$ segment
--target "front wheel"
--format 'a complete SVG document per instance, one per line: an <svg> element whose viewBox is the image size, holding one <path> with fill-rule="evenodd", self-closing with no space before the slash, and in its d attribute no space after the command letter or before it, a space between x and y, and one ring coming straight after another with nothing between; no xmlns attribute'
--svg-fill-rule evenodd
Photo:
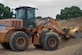
<svg viewBox="0 0 82 55"><path fill-rule="evenodd" d="M47 50L56 50L59 46L59 37L58 39L57 35L53 34L47 34L49 35L45 36L44 41L44 48Z"/></svg>

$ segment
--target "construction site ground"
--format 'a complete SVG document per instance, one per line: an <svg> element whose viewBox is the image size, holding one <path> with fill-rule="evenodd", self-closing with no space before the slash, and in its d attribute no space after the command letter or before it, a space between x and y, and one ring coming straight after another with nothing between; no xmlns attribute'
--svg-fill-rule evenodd
<svg viewBox="0 0 82 55"><path fill-rule="evenodd" d="M0 55L82 55L82 38L77 38L79 39L74 38L72 38L68 40L62 40L60 41L60 45L58 49L53 51L49 51L41 49L36 49L33 45L28 47L27 50L19 52L20 51L15 51L7 50L0 46ZM61 28L64 27L69 27L73 26L71 27L78 26L82 26L82 17L77 17L79 18L74 18L73 20L73 18L69 20L65 20L57 21L57 22ZM46 21L42 20L37 20L37 22L38 24Z"/></svg>

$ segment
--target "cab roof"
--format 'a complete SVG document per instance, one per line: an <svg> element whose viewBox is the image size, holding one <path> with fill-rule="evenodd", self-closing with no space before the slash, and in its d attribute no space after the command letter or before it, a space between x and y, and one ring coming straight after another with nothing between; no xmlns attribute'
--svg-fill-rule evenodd
<svg viewBox="0 0 82 55"><path fill-rule="evenodd" d="M15 10L21 9L21 8L25 9L30 8L35 9L37 8L26 6L19 6L21 7L17 7Z"/></svg>

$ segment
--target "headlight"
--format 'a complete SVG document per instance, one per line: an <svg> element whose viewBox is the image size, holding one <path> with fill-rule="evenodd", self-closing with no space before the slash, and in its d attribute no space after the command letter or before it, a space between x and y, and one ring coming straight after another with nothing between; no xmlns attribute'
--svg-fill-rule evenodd
<svg viewBox="0 0 82 55"><path fill-rule="evenodd" d="M6 28L6 26L0 26L0 30L5 30Z"/></svg>
<svg viewBox="0 0 82 55"><path fill-rule="evenodd" d="M11 25L4 23L6 24L2 23L1 22L0 26L9 26Z"/></svg>

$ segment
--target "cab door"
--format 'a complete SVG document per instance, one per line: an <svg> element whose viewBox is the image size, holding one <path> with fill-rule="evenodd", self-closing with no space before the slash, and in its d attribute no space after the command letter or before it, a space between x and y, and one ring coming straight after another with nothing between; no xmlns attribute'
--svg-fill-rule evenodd
<svg viewBox="0 0 82 55"><path fill-rule="evenodd" d="M36 23L35 12L35 8L28 8L27 11L27 17L29 24L28 28L29 27L32 28L36 27Z"/></svg>

